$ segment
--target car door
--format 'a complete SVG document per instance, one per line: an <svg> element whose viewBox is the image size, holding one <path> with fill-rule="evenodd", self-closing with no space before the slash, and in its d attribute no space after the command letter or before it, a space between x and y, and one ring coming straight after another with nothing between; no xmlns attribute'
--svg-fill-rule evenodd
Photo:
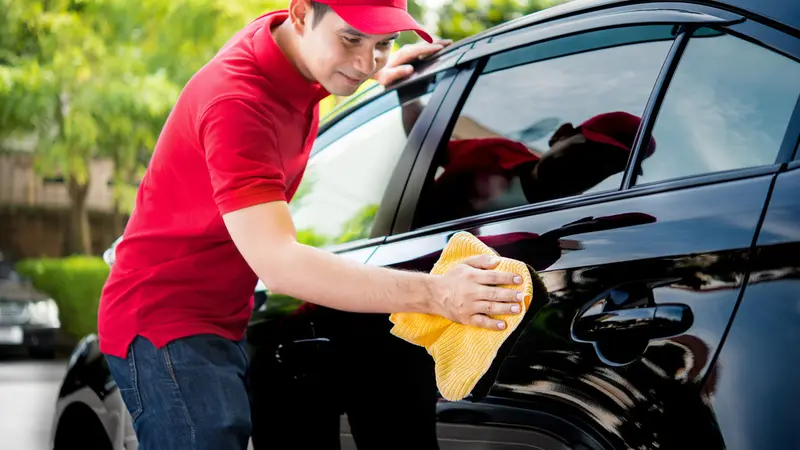
<svg viewBox="0 0 800 450"><path fill-rule="evenodd" d="M364 93L370 99L352 101L349 109L323 124L303 179L290 206L299 242L324 249L353 261L365 263L391 229L399 200L420 144L438 104L452 81L442 73L420 78L378 94ZM321 375L331 369L331 342L327 317L330 310L286 296L272 293L260 282L255 294L257 307L249 324L247 334L251 363L253 427L253 441L256 448L296 448L302 436L316 436L305 432L304 424L322 417L320 428L339 427L339 412L330 421L325 414L338 408L330 395L332 383ZM314 401L316 416L306 416L306 402ZM338 441L340 431L336 428L333 437ZM406 114L410 107L416 113L412 116Z"/></svg>
<svg viewBox="0 0 800 450"><path fill-rule="evenodd" d="M539 275L549 294L535 297L526 321L501 348L497 360L470 397L458 402L436 401L437 445L441 449L576 448L724 448L703 381L720 375L710 370L747 277L752 245L771 184L790 138L788 125L800 93L800 70L796 61L776 51L773 31L747 20L747 27L736 27L744 18L688 3L653 6L627 5L517 31L476 43L460 62L461 71L444 101L414 167L392 234L374 253L368 263L408 270L429 271L451 235L463 229L479 237L502 255L521 260ZM524 190L495 173L481 179L481 187L437 190L447 164L458 157L458 143L489 138L515 141L545 155L558 130L589 129L587 120L612 111L641 117L625 168L593 185L530 203ZM418 379L433 379L432 363L421 354L416 361ZM486 201L460 197L486 191L496 193ZM575 166L580 174L605 161L589 158L588 166ZM583 178L564 176L559 180L581 184Z"/></svg>
<svg viewBox="0 0 800 450"><path fill-rule="evenodd" d="M796 350L800 338L800 196L800 159L786 166L786 171L777 177L759 234L751 273L734 319L714 366L716 376L707 380L705 389L709 394L709 403L728 448L735 449L766 448L800 448L800 417L797 413L797 400L800 396L800 351ZM796 143L800 119L800 112L796 111L794 134Z"/></svg>

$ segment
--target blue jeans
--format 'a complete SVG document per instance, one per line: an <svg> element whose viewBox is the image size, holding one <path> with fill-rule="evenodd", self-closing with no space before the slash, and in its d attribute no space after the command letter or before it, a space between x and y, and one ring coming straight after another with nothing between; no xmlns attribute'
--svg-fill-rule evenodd
<svg viewBox="0 0 800 450"><path fill-rule="evenodd" d="M194 450L217 449L246 450L251 433L251 418L247 380L248 360L244 341L237 342L212 335L197 335L173 341L158 350L147 338L139 336L133 342L125 359L109 355L105 355L111 373L132 418L140 450Z"/></svg>

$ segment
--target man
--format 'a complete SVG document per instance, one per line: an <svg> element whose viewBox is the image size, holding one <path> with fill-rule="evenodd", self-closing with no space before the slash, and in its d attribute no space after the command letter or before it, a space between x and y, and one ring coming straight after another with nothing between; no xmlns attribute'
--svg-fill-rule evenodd
<svg viewBox="0 0 800 450"><path fill-rule="evenodd" d="M187 83L163 129L137 194L136 203L102 294L98 320L100 347L132 418L141 449L245 449L252 429L245 380L248 368L243 338L252 309L252 293L259 278L274 292L340 310L363 313L424 312L496 331L505 325L489 315L519 312L518 291L496 286L522 283L516 275L494 271L497 262L478 257L442 276L363 265L297 242L288 204L300 183L318 127L318 101L330 94L349 96L370 76L384 82L409 71L398 62L388 63L393 42L400 31L413 30L431 44L432 40L407 12L404 0L290 0L287 10L266 14L244 27Z"/></svg>
<svg viewBox="0 0 800 450"><path fill-rule="evenodd" d="M523 144L490 132L484 133L489 136L450 140L445 149L438 155L440 171L431 184L429 193L422 196L423 202L419 209L421 215L418 226L431 224L529 203L536 203L582 193L609 177L624 170L640 123L640 118L626 112L618 111L595 115L576 127L569 123L562 124L549 139L550 150L544 153L530 149ZM655 140L651 138L644 150L647 158L655 152Z"/></svg>

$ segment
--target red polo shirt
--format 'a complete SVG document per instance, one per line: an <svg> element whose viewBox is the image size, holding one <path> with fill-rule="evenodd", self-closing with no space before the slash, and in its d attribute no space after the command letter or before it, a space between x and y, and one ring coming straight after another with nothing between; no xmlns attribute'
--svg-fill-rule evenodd
<svg viewBox="0 0 800 450"><path fill-rule="evenodd" d="M252 309L252 295L258 279L233 244L221 217L225 213L260 203L291 199L302 177L318 127L318 102L329 94L318 84L307 81L284 55L272 37L271 28L287 18L285 10L261 16L237 33L186 85L164 127L138 191L134 210L116 252L116 259L101 296L98 320L100 351L124 358L135 335L143 335L159 348L175 338L210 333L237 341L243 337Z"/></svg>

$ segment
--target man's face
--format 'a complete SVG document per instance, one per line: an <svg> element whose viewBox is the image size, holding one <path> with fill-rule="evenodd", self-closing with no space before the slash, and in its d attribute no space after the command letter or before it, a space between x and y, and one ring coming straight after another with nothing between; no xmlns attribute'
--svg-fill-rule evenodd
<svg viewBox="0 0 800 450"><path fill-rule="evenodd" d="M360 32L349 25L333 11L328 11L315 26L313 12L309 7L300 41L300 54L308 71L329 93L339 96L348 96L353 94L363 82L367 80L386 65L391 52L393 43L400 34L368 35Z"/></svg>

